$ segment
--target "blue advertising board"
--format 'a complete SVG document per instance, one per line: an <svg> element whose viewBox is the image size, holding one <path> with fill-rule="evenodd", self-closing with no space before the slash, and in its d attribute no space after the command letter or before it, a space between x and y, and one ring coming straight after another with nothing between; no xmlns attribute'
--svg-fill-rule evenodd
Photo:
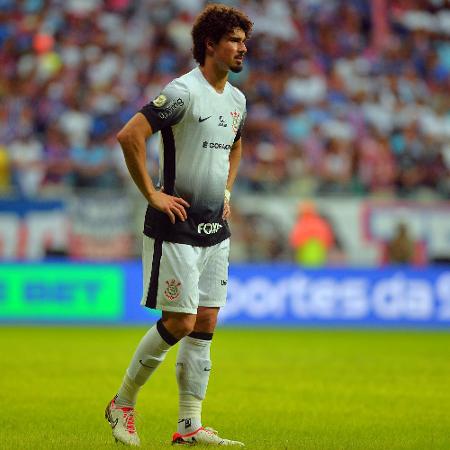
<svg viewBox="0 0 450 450"><path fill-rule="evenodd" d="M274 265L241 265L231 267L228 294L228 303L222 312L221 320L226 323L240 324L284 325L385 326L413 326L450 327L450 268L436 268L418 269L398 267L388 267L380 269L332 268L317 270L302 270L297 267Z"/></svg>
<svg viewBox="0 0 450 450"><path fill-rule="evenodd" d="M225 325L276 326L354 326L450 328L450 267L417 269L400 267L388 267L380 269L330 268L315 270L303 270L293 265L231 265L228 283L228 303L221 311L220 322ZM0 264L0 321L12 323L101 323L134 324L151 323L158 317L158 313L139 306L142 290L142 265L137 262L110 264L52 262L48 263Z"/></svg>

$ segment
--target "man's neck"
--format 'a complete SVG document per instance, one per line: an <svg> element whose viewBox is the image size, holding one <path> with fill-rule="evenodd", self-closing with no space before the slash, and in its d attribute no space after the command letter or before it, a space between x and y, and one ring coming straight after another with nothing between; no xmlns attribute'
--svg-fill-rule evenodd
<svg viewBox="0 0 450 450"><path fill-rule="evenodd" d="M209 83L218 93L223 93L226 83L228 79L228 71L224 71L220 69L211 62L206 60L204 66L200 66L200 70L205 78Z"/></svg>

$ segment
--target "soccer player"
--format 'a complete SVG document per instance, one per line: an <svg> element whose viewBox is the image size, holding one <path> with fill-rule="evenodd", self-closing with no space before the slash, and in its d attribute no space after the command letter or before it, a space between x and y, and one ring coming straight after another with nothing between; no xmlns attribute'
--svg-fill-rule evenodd
<svg viewBox="0 0 450 450"><path fill-rule="evenodd" d="M222 5L209 5L197 18L192 28L193 55L199 66L168 84L158 97L145 106L123 127L118 136L131 177L148 202L144 228L143 258L144 292L141 305L162 310L162 317L143 337L136 350L117 394L107 406L105 416L111 425L115 439L129 445L140 445L134 421L134 409L138 392L163 360L171 347L179 342L176 366L176 376L179 389L179 406L178 429L171 441L178 444L244 445L239 442L221 438L216 431L202 426L201 413L211 369L210 348L219 310L225 304L228 272L230 196L241 156L241 132L246 112L245 96L227 81L229 71L240 72L247 49L245 43L252 29L252 23L245 14L236 9ZM146 169L146 139L161 130L160 161L160 189L155 189Z"/></svg>

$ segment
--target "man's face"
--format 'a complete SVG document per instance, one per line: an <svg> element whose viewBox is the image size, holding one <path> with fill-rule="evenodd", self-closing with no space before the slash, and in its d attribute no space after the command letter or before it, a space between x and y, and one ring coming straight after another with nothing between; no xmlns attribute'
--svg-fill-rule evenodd
<svg viewBox="0 0 450 450"><path fill-rule="evenodd" d="M226 71L230 70L233 72L237 73L241 71L243 67L243 60L247 50L245 43L246 39L246 36L243 30L239 28L235 28L232 32L222 37L220 41L216 44L214 44L214 53L213 57L220 68Z"/></svg>

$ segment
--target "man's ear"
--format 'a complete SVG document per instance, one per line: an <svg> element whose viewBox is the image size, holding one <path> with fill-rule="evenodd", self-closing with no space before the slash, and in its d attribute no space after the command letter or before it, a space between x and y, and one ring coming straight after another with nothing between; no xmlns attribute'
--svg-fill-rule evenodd
<svg viewBox="0 0 450 450"><path fill-rule="evenodd" d="M205 43L206 52L210 53L214 51L215 45L211 38L206 38Z"/></svg>

